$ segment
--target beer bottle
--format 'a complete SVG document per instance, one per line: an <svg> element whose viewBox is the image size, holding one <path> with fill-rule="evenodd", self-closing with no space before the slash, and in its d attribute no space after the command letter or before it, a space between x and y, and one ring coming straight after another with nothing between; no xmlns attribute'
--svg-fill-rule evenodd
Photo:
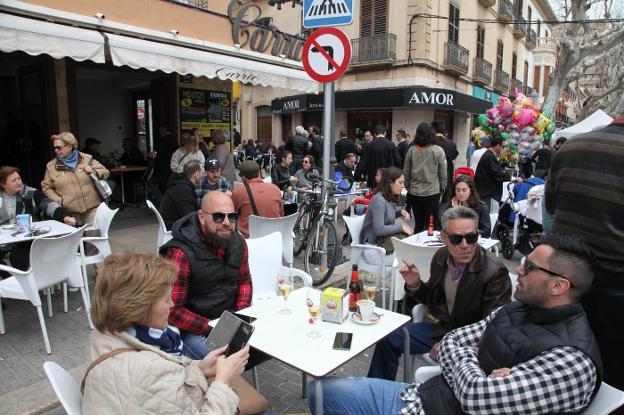
<svg viewBox="0 0 624 415"><path fill-rule="evenodd" d="M433 215L430 215L429 218L428 226L427 231L428 236L433 236L434 234L434 230Z"/></svg>
<svg viewBox="0 0 624 415"><path fill-rule="evenodd" d="M355 263L352 267L352 272L351 281L349 287L349 311L353 312L357 312L357 301L361 299L361 295L363 290L361 281L359 281L358 271L358 267Z"/></svg>

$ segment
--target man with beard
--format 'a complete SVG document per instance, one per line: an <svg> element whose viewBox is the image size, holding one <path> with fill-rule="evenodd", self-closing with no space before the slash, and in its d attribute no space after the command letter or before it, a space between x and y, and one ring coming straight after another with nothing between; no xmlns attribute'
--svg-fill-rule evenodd
<svg viewBox="0 0 624 415"><path fill-rule="evenodd" d="M177 277L172 290L172 299L174 306L170 309L169 323L179 328L184 345L183 354L191 359L201 359L210 351L204 346L205 336L210 330L209 324L210 320L219 318L224 310L234 311L250 306L252 297L252 282L249 269L247 247L244 239L236 230L236 223L239 215L235 210L231 197L223 192L209 192L202 200L200 210L192 212L177 221L172 228L173 239L160 248L161 255L173 262L178 268Z"/></svg>

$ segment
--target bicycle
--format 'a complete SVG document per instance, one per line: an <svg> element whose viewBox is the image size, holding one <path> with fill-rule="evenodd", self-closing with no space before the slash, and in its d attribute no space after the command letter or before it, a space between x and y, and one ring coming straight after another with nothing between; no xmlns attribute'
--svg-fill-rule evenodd
<svg viewBox="0 0 624 415"><path fill-rule="evenodd" d="M337 204L334 195L337 189L348 190L338 186L340 182L322 179L315 174L306 174L306 178L314 184L311 192L303 193L303 201L299 209L299 215L294 227L294 253L297 257L301 252L305 250L304 267L305 271L312 276L314 287L326 282L332 274L340 255L341 244L334 221L334 210Z"/></svg>

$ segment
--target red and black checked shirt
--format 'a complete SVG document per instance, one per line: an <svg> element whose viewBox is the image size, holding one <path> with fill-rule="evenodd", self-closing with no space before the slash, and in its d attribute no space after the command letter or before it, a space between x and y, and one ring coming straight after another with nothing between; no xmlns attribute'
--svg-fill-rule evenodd
<svg viewBox="0 0 624 415"><path fill-rule="evenodd" d="M177 267L177 277L172 290L172 299L174 306L170 309L169 318L169 323L181 329L200 335L202 335L209 331L209 319L204 317L189 310L185 306L189 288L190 266L187 255L180 248L171 248L166 253L165 258L173 262ZM243 256L239 270L239 276L238 281L239 291L235 306L235 310L239 310L247 307L251 305L252 293L252 282L249 269L247 244L244 244L244 251ZM217 248L207 245L207 248L221 258L225 258L225 248L221 247ZM203 233L201 239L205 241Z"/></svg>

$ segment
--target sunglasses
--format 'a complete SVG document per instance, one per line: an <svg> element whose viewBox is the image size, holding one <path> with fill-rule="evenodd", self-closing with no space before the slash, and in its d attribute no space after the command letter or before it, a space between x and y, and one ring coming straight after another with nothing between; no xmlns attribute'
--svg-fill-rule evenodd
<svg viewBox="0 0 624 415"><path fill-rule="evenodd" d="M467 234L462 235L454 234L447 234L447 236L451 244L456 245L460 244L464 239L468 244L473 244L477 243L479 237L479 233L469 233Z"/></svg>
<svg viewBox="0 0 624 415"><path fill-rule="evenodd" d="M309 161L304 159L302 162L304 164L308 164L309 162Z"/></svg>
<svg viewBox="0 0 624 415"><path fill-rule="evenodd" d="M66 147L66 145L61 145L63 146L53 146L54 150L60 150Z"/></svg>
<svg viewBox="0 0 624 415"><path fill-rule="evenodd" d="M216 212L212 213L201 210L204 214L211 215L212 218L215 223L219 224L223 223L227 215L228 222L233 223L237 221L239 217L239 213L237 212L226 213L220 212Z"/></svg>
<svg viewBox="0 0 624 415"><path fill-rule="evenodd" d="M524 271L525 275L526 275L535 270L542 271L552 276L560 277L565 279L570 283L570 287L574 288L574 284L570 280L564 276L560 274L540 266L536 264L529 260L527 256L521 257L520 265L523 266Z"/></svg>

